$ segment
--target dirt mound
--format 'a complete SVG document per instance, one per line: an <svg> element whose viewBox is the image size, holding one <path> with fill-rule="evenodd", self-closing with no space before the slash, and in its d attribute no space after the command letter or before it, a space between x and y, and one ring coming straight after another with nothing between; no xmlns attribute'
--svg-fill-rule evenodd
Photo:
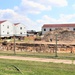
<svg viewBox="0 0 75 75"><path fill-rule="evenodd" d="M75 32L73 31L69 31L71 30L65 29L60 28L53 31L50 31L45 34L43 40L47 41L47 42L51 41L55 41L56 39L56 34L57 36L57 40L60 41L74 41L75 39Z"/></svg>

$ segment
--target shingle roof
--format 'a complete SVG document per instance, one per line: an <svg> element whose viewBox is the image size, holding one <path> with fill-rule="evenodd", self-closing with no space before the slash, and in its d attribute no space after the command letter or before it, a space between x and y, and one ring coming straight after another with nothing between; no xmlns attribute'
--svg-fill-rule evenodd
<svg viewBox="0 0 75 75"><path fill-rule="evenodd" d="M2 20L4 21L0 21L0 24L6 21L8 20Z"/></svg>
<svg viewBox="0 0 75 75"><path fill-rule="evenodd" d="M75 27L75 24L45 24L41 27L43 28L54 27Z"/></svg>

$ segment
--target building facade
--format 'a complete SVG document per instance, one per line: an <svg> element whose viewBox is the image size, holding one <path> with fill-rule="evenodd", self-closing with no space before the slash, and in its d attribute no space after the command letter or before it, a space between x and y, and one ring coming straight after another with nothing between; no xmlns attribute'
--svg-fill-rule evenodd
<svg viewBox="0 0 75 75"><path fill-rule="evenodd" d="M14 30L14 28L13 23L10 22L6 20L2 21L0 21L0 37L6 37L13 36Z"/></svg>
<svg viewBox="0 0 75 75"><path fill-rule="evenodd" d="M72 31L75 31L75 24L44 24L42 27L42 34L46 34L45 33L56 29L57 28L64 28L68 29Z"/></svg>
<svg viewBox="0 0 75 75"><path fill-rule="evenodd" d="M26 36L26 29L25 25L24 25L20 23L15 23L14 26L14 32L16 36Z"/></svg>
<svg viewBox="0 0 75 75"><path fill-rule="evenodd" d="M26 29L25 25L21 24L22 23L17 23L13 24L12 22L5 20L1 21L0 22L0 37L10 37L14 35L17 36L26 36Z"/></svg>

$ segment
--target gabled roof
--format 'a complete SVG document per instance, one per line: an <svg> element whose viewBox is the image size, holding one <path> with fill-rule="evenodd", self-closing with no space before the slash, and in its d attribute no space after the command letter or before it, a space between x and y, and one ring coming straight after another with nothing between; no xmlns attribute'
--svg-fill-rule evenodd
<svg viewBox="0 0 75 75"><path fill-rule="evenodd" d="M54 27L75 27L75 24L45 24L41 27L43 28Z"/></svg>
<svg viewBox="0 0 75 75"><path fill-rule="evenodd" d="M17 25L21 23L19 23L14 23L14 25Z"/></svg>
<svg viewBox="0 0 75 75"><path fill-rule="evenodd" d="M2 20L4 21L0 21L0 24L6 21L8 20Z"/></svg>

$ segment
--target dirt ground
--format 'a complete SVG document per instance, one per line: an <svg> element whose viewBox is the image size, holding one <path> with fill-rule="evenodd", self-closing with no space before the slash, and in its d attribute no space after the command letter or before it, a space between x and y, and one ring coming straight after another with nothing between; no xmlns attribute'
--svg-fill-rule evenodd
<svg viewBox="0 0 75 75"><path fill-rule="evenodd" d="M41 40L43 41L29 41L26 43L30 43L39 44L56 44L56 41L48 42ZM75 40L73 41L57 41L57 44L61 44L74 45L75 44ZM22 43L24 42L20 42L18 43Z"/></svg>
<svg viewBox="0 0 75 75"><path fill-rule="evenodd" d="M44 62L49 62L58 63L71 64L75 64L75 60L67 60L57 59L53 59L41 58L37 58L27 57L15 56L0 56L0 59L9 59L18 60L31 61Z"/></svg>

